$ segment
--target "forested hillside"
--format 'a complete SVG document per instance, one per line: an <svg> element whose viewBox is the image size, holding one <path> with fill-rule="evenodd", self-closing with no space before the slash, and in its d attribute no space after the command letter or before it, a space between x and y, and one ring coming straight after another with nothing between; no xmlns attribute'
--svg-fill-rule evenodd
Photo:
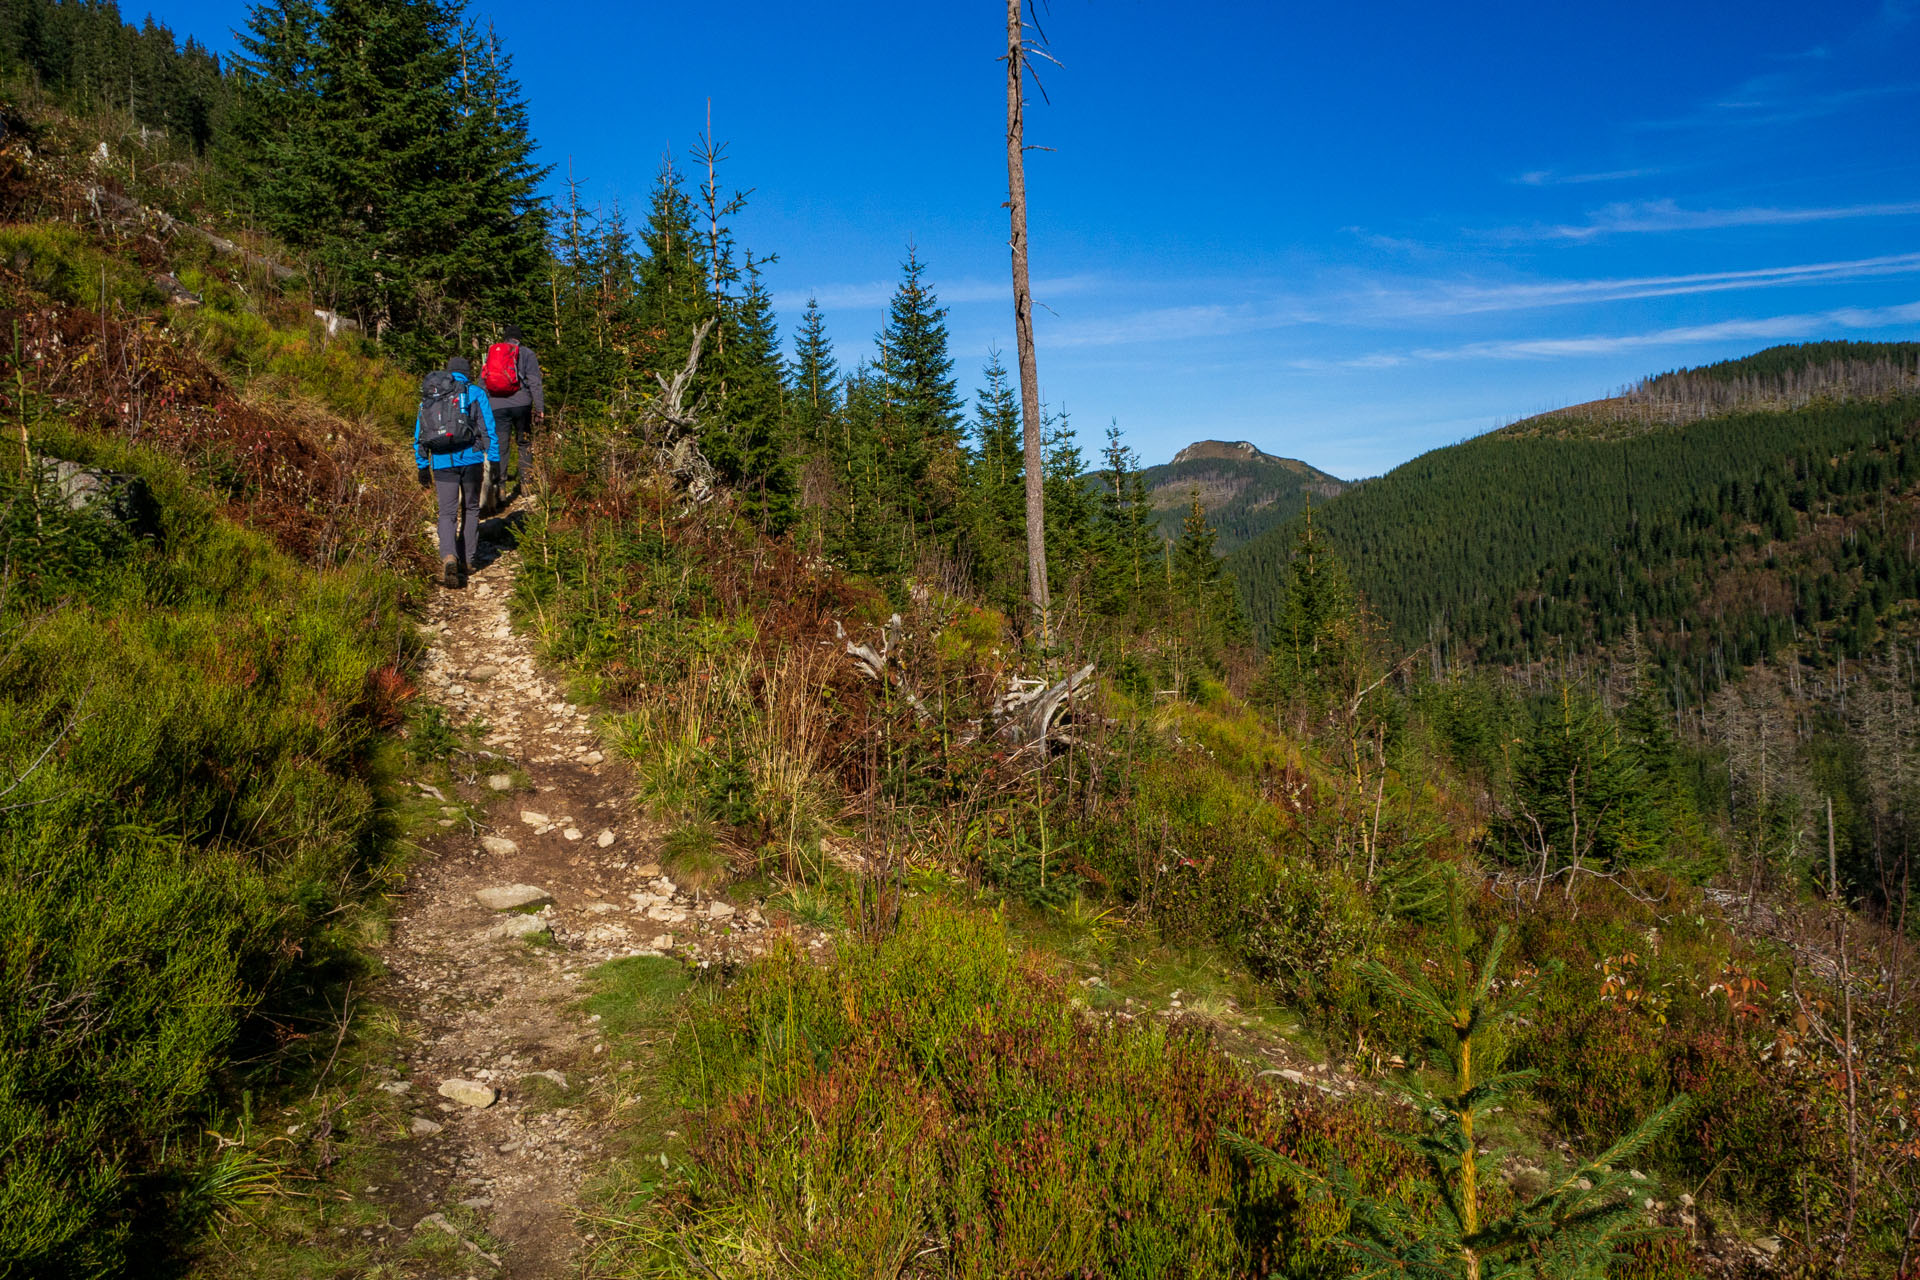
<svg viewBox="0 0 1920 1280"><path fill-rule="evenodd" d="M1429 455L1365 485L1215 442L1148 470L1115 428L1094 451L1049 407L1042 479L1051 606L1028 601L1021 401L1006 367L956 359L934 264L907 242L872 360L846 360L820 307L776 315L771 245L744 245L722 138L672 156L632 219L574 187L549 204L508 48L456 3L273 0L252 9L233 64L101 5L30 0L0 23L0 325L0 360L0 1276L388 1277L1163 1276L1329 1279L1376 1260L1429 1276L1644 1280L1894 1276L1920 1251L1919 1040L1906 901L1920 798L1909 625L1920 523L1913 346L1793 350L1678 375ZM513 323L540 349L548 407L522 491L490 521L472 586L427 587L432 527L407 436L420 376Z"/></svg>
<svg viewBox="0 0 1920 1280"><path fill-rule="evenodd" d="M1273 457L1247 442L1200 441L1181 449L1170 462L1145 468L1142 474L1159 532L1164 539L1175 539L1193 501L1196 497L1218 535L1218 551L1223 555L1298 514L1307 502L1330 499L1346 488L1346 483L1299 460Z"/></svg>
<svg viewBox="0 0 1920 1280"><path fill-rule="evenodd" d="M1399 647L1429 646L1441 664L1512 664L1591 651L1614 641L1636 620L1653 658L1691 699L1712 691L1729 673L1791 642L1824 659L1858 657L1874 645L1882 612L1914 594L1904 501L1913 480L1912 437L1920 425L1920 393L1913 389L1920 344L1890 345L1852 352L1836 344L1664 376L1621 398L1548 414L1420 457L1316 511L1316 528L1353 570L1354 580ZM1278 613L1283 570L1299 530L1276 530L1233 557L1257 634L1265 635ZM1804 383L1824 389L1820 394L1787 391Z"/></svg>

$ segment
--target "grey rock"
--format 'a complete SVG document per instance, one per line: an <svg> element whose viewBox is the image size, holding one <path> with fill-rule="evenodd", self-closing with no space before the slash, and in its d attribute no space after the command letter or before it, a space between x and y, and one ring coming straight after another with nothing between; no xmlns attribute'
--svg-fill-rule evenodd
<svg viewBox="0 0 1920 1280"><path fill-rule="evenodd" d="M522 823L528 826L538 828L550 825L550 820L546 815L535 811L522 810L519 816Z"/></svg>
<svg viewBox="0 0 1920 1280"><path fill-rule="evenodd" d="M483 664L473 668L467 673L469 679L481 682L489 681L499 673L499 668L491 664Z"/></svg>
<svg viewBox="0 0 1920 1280"><path fill-rule="evenodd" d="M410 1133L414 1136L429 1136L442 1132L445 1126L424 1117L415 1117L410 1123Z"/></svg>
<svg viewBox="0 0 1920 1280"><path fill-rule="evenodd" d="M487 888L477 891L474 897L484 906L496 911L519 910L552 902L551 896L546 890L528 884L514 884Z"/></svg>
<svg viewBox="0 0 1920 1280"><path fill-rule="evenodd" d="M488 852L497 856L510 856L518 852L517 843L504 837L494 836L484 836L481 841L483 848Z"/></svg>
<svg viewBox="0 0 1920 1280"><path fill-rule="evenodd" d="M383 1091L396 1096L403 1096L411 1091L412 1086L409 1082L402 1080L383 1082L378 1087Z"/></svg>
<svg viewBox="0 0 1920 1280"><path fill-rule="evenodd" d="M489 935L502 938L526 938L544 931L550 927L549 921L542 915L523 915L514 915L489 929Z"/></svg>
<svg viewBox="0 0 1920 1280"><path fill-rule="evenodd" d="M91 510L142 535L157 533L159 510L147 482L137 475L87 467L63 460L36 456L34 462L39 471L40 483L51 488L68 508L75 511Z"/></svg>
<svg viewBox="0 0 1920 1280"><path fill-rule="evenodd" d="M604 849L614 845L616 837L612 830L602 830L596 837L597 846Z"/></svg>
<svg viewBox="0 0 1920 1280"><path fill-rule="evenodd" d="M489 776L488 785L491 790L498 792L504 792L510 790L512 786L512 779L510 775L504 774L497 774Z"/></svg>

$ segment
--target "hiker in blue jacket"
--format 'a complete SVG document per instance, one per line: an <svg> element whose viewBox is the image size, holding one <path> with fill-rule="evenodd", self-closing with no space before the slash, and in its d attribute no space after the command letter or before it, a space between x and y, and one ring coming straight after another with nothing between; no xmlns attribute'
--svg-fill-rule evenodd
<svg viewBox="0 0 1920 1280"><path fill-rule="evenodd" d="M441 582L448 588L465 587L467 572L474 566L478 549L482 489L488 464L497 470L501 458L495 421L486 392L471 382L471 363L466 357L449 357L444 370L431 372L423 380L414 440L419 483L435 487L438 507L438 541L442 561Z"/></svg>

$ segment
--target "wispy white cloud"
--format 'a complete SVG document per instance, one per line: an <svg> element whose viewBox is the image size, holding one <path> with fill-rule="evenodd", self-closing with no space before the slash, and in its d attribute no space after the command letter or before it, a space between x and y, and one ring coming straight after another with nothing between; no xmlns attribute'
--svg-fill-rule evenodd
<svg viewBox="0 0 1920 1280"><path fill-rule="evenodd" d="M868 310L886 307L898 286L898 280L877 280L866 282L825 284L806 289L780 290L772 299L777 310L798 314L812 297L826 314L846 310ZM950 281L932 281L932 287L941 305L950 306L1004 301L1011 308L1011 278L966 277ZM1099 278L1090 274L1034 280L1031 285L1037 303L1044 304L1048 299L1082 293L1099 285Z"/></svg>
<svg viewBox="0 0 1920 1280"><path fill-rule="evenodd" d="M1919 252L1861 259L1791 265L1735 271L1656 276L1483 284L1472 282L1434 282L1415 289L1380 289L1363 297L1363 310L1373 319L1412 319L1586 304L1856 280L1920 273Z"/></svg>
<svg viewBox="0 0 1920 1280"><path fill-rule="evenodd" d="M1346 226L1341 231L1353 236L1362 243L1376 249L1403 254L1419 254L1427 251L1428 246L1419 241L1372 232L1361 226Z"/></svg>
<svg viewBox="0 0 1920 1280"><path fill-rule="evenodd" d="M1196 305L1155 308L1090 319L1049 323L1043 320L1038 323L1048 347L1101 347L1143 342L1168 342L1239 334L1286 326L1303 317L1262 305L1200 304Z"/></svg>
<svg viewBox="0 0 1920 1280"><path fill-rule="evenodd" d="M1516 176L1512 181L1522 185L1539 186L1581 185L1619 181L1665 173L1664 167L1644 167L1595 172L1565 173L1550 169L1534 170Z"/></svg>
<svg viewBox="0 0 1920 1280"><path fill-rule="evenodd" d="M1674 232L1744 226L1791 225L1865 218L1920 215L1920 201L1909 201L1818 207L1788 208L1758 206L1718 209L1688 209L1669 199L1650 201L1613 203L1594 212L1586 223L1545 227L1507 233L1514 238L1553 238L1583 241L1607 235Z"/></svg>
<svg viewBox="0 0 1920 1280"><path fill-rule="evenodd" d="M1333 290L1311 297L1272 297L1241 302L1163 306L1060 320L1043 316L1040 321L1042 338L1048 346L1086 348L1236 336L1302 325L1349 327L1411 325L1457 317L1689 295L1832 283L1920 274L1920 252L1904 254L1733 271L1657 276L1488 283L1472 280L1425 280Z"/></svg>
<svg viewBox="0 0 1920 1280"><path fill-rule="evenodd" d="M1876 308L1843 308L1821 312L1738 319L1627 334L1493 340L1446 347L1421 347L1402 352L1383 352L1339 360L1293 362L1293 367L1305 370L1368 370L1411 364L1476 360L1544 360L1603 356L1650 348L1676 347L1733 341L1779 342L1815 338L1843 330L1878 329L1920 322L1919 302Z"/></svg>
<svg viewBox="0 0 1920 1280"><path fill-rule="evenodd" d="M1801 122L1838 114L1863 105L1920 92L1920 83L1896 83L1817 91L1804 87L1802 77L1784 71L1752 78L1719 97L1681 115L1638 122L1633 128L1658 134L1695 130L1740 129Z"/></svg>

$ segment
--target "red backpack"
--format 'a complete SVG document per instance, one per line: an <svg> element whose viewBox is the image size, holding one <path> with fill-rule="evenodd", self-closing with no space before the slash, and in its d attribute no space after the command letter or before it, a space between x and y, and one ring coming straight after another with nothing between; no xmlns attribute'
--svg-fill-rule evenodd
<svg viewBox="0 0 1920 1280"><path fill-rule="evenodd" d="M518 366L520 344L512 341L500 341L489 346L482 368L481 381L483 388L492 396L508 396L520 391L521 381Z"/></svg>

